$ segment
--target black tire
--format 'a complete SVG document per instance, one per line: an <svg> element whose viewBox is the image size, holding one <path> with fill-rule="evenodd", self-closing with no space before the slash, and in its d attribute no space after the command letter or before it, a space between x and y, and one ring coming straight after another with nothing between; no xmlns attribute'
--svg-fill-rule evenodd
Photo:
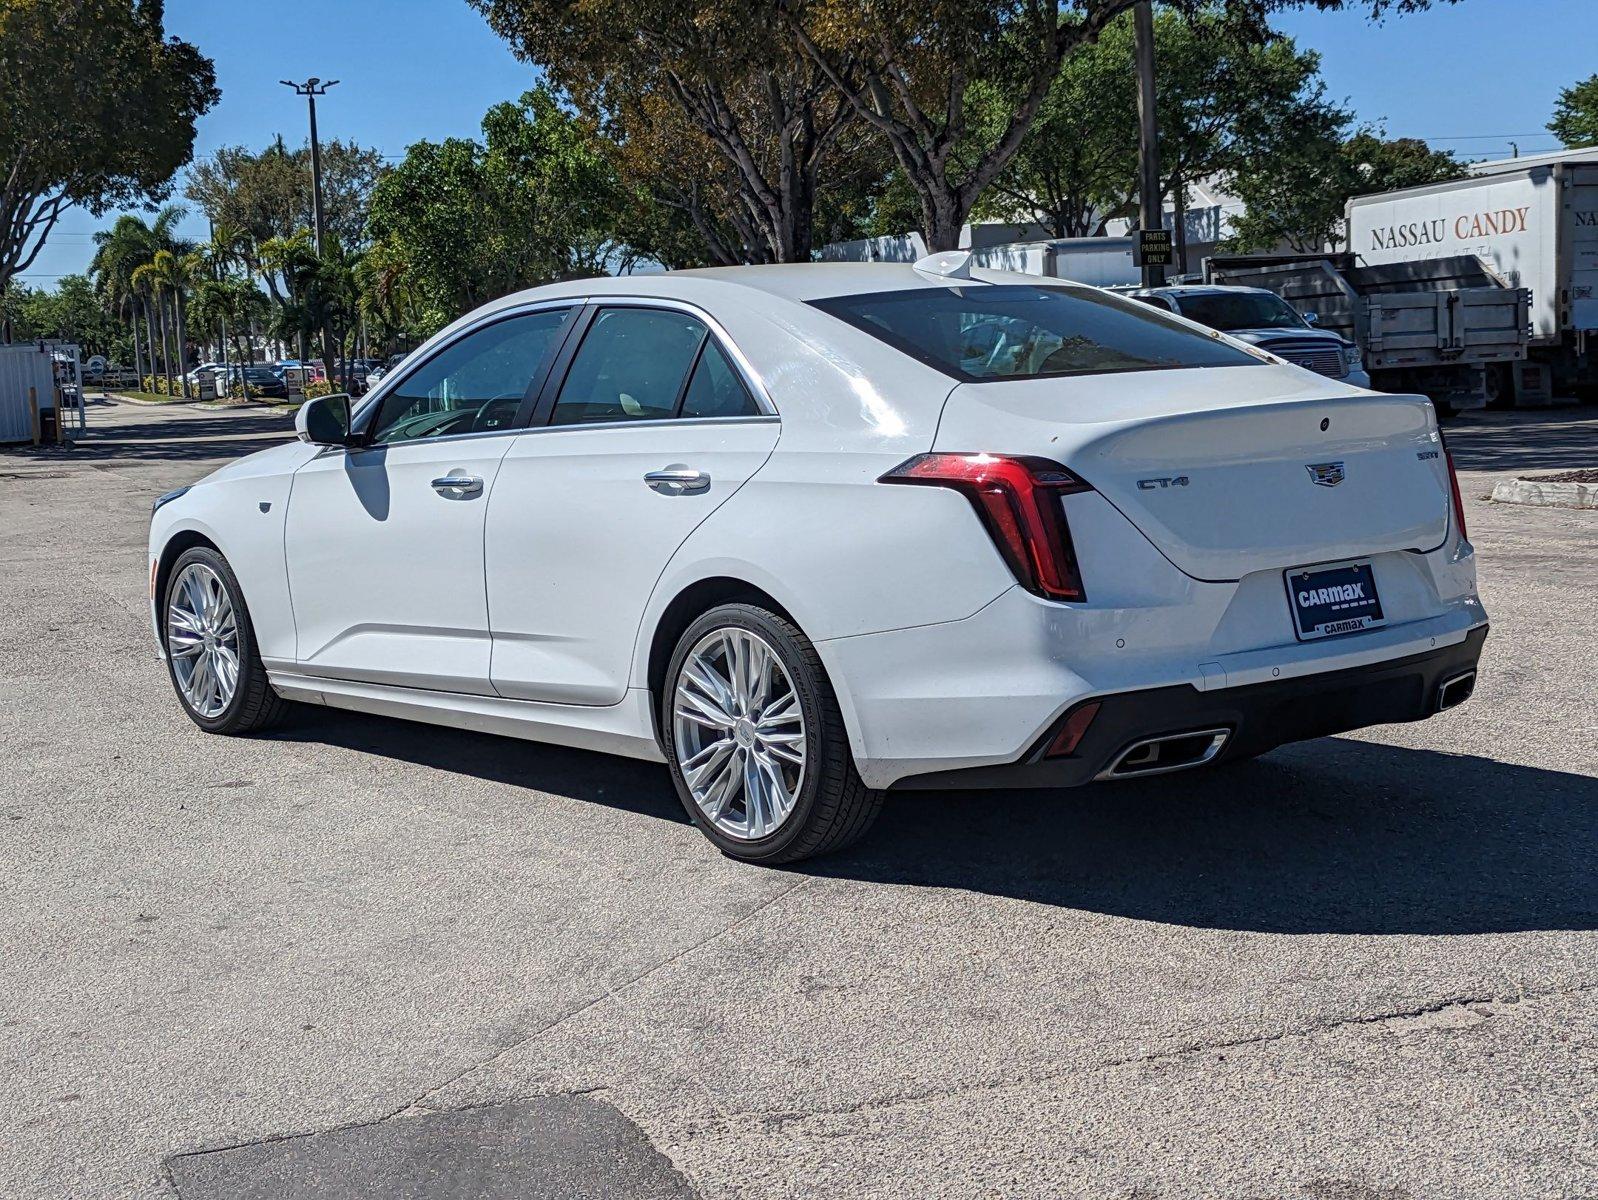
<svg viewBox="0 0 1598 1200"><path fill-rule="evenodd" d="M226 735L250 734L267 729L281 721L293 707L272 689L260 658L247 605L240 585L225 557L211 547L197 546L182 553L168 572L160 608L163 644L167 637L167 623L173 588L186 567L197 562L213 571L226 589L235 612L238 641L239 680L231 700L219 714L208 717L195 710L181 687L171 655L167 657L168 674L183 710L196 725L207 732Z"/></svg>
<svg viewBox="0 0 1598 1200"><path fill-rule="evenodd" d="M837 699L813 644L796 626L781 616L754 604L734 603L714 607L695 620L679 638L658 697L663 746L678 795L693 823L726 855L743 861L771 865L790 863L840 850L866 834L880 812L884 793L866 787L857 772ZM678 758L672 714L674 697L683 665L693 647L709 634L721 628L741 629L756 634L774 651L790 679L804 718L806 764L791 813L775 831L757 841L732 837L704 818L684 777Z"/></svg>
<svg viewBox="0 0 1598 1200"><path fill-rule="evenodd" d="M1484 388L1486 407L1495 410L1513 409L1514 405L1514 385L1510 366L1503 364L1490 364L1484 367Z"/></svg>

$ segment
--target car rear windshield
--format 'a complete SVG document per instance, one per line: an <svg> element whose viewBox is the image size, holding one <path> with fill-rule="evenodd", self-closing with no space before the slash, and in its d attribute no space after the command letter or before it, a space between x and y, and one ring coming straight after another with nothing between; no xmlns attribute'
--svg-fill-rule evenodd
<svg viewBox="0 0 1598 1200"><path fill-rule="evenodd" d="M1062 376L1182 368L1251 365L1262 361L1144 306L1088 289L1003 284L927 288L819 299L810 303L931 366L964 381Z"/></svg>
<svg viewBox="0 0 1598 1200"><path fill-rule="evenodd" d="M1214 329L1225 331L1265 328L1285 328L1302 329L1307 326L1300 314L1278 296L1258 293L1200 293L1180 296L1176 303L1183 316Z"/></svg>

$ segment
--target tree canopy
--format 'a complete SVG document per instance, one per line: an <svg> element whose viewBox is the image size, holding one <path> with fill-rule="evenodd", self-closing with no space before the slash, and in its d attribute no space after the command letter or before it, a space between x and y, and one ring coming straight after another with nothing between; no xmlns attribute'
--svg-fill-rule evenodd
<svg viewBox="0 0 1598 1200"><path fill-rule="evenodd" d="M593 0L579 5L563 0L470 0L521 57L540 66L551 80L579 104L636 143L655 140L639 118L693 132L689 141L663 162L661 175L643 185L706 238L708 258L742 261L803 261L811 256L818 196L843 184L838 172L851 172L846 136L854 114L818 65L804 57L785 30L772 0ZM704 160L686 187L681 177L682 155Z"/></svg>
<svg viewBox="0 0 1598 1200"><path fill-rule="evenodd" d="M368 230L392 272L398 271L437 320L448 319L507 292L557 278L602 273L621 249L613 234L624 198L610 163L595 145L591 122L562 108L551 91L541 87L491 109L483 121L484 142L458 138L413 144L403 161L380 181L372 197Z"/></svg>
<svg viewBox="0 0 1598 1200"><path fill-rule="evenodd" d="M1162 194L1173 197L1189 182L1215 178L1225 181L1291 150L1308 127L1346 122L1349 116L1325 99L1317 55L1300 52L1289 38L1261 35L1252 25L1231 20L1218 8L1183 16L1169 9L1156 14L1155 35L1160 84L1157 107ZM1091 45L1080 48L1066 60L1018 153L985 194L981 214L1044 222L1056 237L1101 234L1106 220L1136 216L1138 130L1135 88L1135 39L1130 14L1123 14ZM1007 99L995 88L973 89L977 100L976 138L989 141L1007 113Z"/></svg>
<svg viewBox="0 0 1598 1200"><path fill-rule="evenodd" d="M281 135L258 154L242 146L225 147L190 169L185 193L216 225L237 228L258 243L273 238L285 238L313 224L309 144L290 150ZM334 138L321 144L324 214L327 231L347 246L357 246L364 240L366 213L371 193L386 167L378 151Z"/></svg>
<svg viewBox="0 0 1598 1200"><path fill-rule="evenodd" d="M193 46L163 33L161 0L0 0L0 235L0 289L31 264L63 211L77 204L98 215L114 207L155 201L167 195L174 172L191 158L196 120L219 99L212 63Z"/></svg>
<svg viewBox="0 0 1598 1200"><path fill-rule="evenodd" d="M114 353L120 349L124 340L120 329L103 307L89 278L80 274L69 274L59 279L51 291L13 286L0 297L0 320L10 321L12 338L19 341L43 338L58 339L78 344L84 356Z"/></svg>
<svg viewBox="0 0 1598 1200"><path fill-rule="evenodd" d="M1546 127L1567 147L1598 146L1598 72L1586 79L1562 90L1556 103L1554 115Z"/></svg>
<svg viewBox="0 0 1598 1200"><path fill-rule="evenodd" d="M1341 240L1346 202L1353 196L1423 185L1463 176L1465 167L1449 152L1432 150L1421 138L1384 139L1377 131L1362 130L1344 140L1338 130L1310 130L1280 156L1235 178L1232 187L1247 209L1235 222L1229 247L1238 250L1270 249L1283 241L1298 251L1313 252Z"/></svg>

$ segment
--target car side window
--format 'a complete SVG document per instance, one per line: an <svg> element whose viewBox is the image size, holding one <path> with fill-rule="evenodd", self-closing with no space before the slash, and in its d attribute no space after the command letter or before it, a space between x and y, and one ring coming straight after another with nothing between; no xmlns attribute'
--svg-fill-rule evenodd
<svg viewBox="0 0 1598 1200"><path fill-rule="evenodd" d="M691 378L681 408L681 416L704 418L750 416L758 415L760 410L741 379L718 344L708 339Z"/></svg>
<svg viewBox="0 0 1598 1200"><path fill-rule="evenodd" d="M628 307L601 308L593 320L563 382L550 419L552 425L665 419L674 417L683 383L708 332L704 323L688 314L672 310Z"/></svg>
<svg viewBox="0 0 1598 1200"><path fill-rule="evenodd" d="M565 308L527 313L497 322L458 339L411 372L386 395L370 430L369 444L388 444L463 433L489 432L510 427L527 392L541 370L572 310Z"/></svg>

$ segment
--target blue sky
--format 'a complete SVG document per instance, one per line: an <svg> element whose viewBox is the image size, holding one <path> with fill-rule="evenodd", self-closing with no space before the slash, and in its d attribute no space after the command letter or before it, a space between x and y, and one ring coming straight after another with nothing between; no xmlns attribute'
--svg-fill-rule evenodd
<svg viewBox="0 0 1598 1200"><path fill-rule="evenodd" d="M352 138L396 157L416 140L475 134L488 106L522 93L536 79L464 0L275 0L269 7L240 0L166 0L168 30L200 46L215 62L223 99L198 126L197 156L237 142L259 148L280 130L295 144L306 137L306 105L276 81L314 76L342 81L317 107L322 137ZM1276 22L1304 47L1320 50L1328 89L1367 122L1384 123L1389 135L1422 136L1467 158L1508 156L1513 139L1524 154L1558 147L1544 129L1559 89L1598 70L1597 0L1462 0L1429 12L1372 23L1361 14L1298 12ZM84 269L92 254L92 232L106 222L77 211L65 217L24 279L48 288L60 274ZM203 237L203 221L190 220L190 233Z"/></svg>

